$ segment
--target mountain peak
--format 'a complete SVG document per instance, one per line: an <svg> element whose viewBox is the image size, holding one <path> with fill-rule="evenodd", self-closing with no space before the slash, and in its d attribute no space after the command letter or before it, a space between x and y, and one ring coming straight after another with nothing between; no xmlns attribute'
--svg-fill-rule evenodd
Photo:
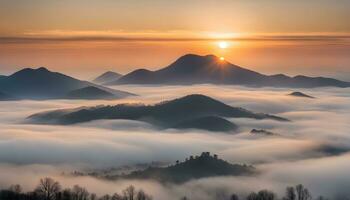
<svg viewBox="0 0 350 200"><path fill-rule="evenodd" d="M50 71L46 68L44 67L40 67L34 70L37 71L44 71L46 72Z"/></svg>
<svg viewBox="0 0 350 200"><path fill-rule="evenodd" d="M48 70L48 69L44 67L41 67L37 68L25 68L14 73L9 77L13 76L26 75L39 73L43 73L52 72Z"/></svg>
<svg viewBox="0 0 350 200"><path fill-rule="evenodd" d="M219 57L216 56L212 54L205 55L203 56L195 54L186 54L182 56L175 61L175 62L180 61L185 61L200 60L204 60L208 61L219 60Z"/></svg>
<svg viewBox="0 0 350 200"><path fill-rule="evenodd" d="M108 82L115 81L121 77L122 75L118 73L112 71L108 71L99 76L94 79L93 82L100 83L100 84L104 84Z"/></svg>

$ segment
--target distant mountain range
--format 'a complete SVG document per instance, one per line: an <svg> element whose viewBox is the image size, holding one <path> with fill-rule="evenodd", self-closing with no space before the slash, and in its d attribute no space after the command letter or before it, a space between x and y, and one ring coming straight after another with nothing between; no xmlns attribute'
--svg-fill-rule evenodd
<svg viewBox="0 0 350 200"><path fill-rule="evenodd" d="M181 85L194 84L202 84L206 83L217 84L224 84L241 85L255 87L261 87L265 86L276 87L286 87L307 88L331 86L334 87L350 87L350 82L345 82L330 78L299 76L291 77L281 74L269 76L243 68L220 59L213 55L201 56L192 54L188 54L181 57L168 66L159 70L153 71L145 69L139 69L125 75L113 81L107 82L106 85L131 84L177 84Z"/></svg>
<svg viewBox="0 0 350 200"><path fill-rule="evenodd" d="M123 75L115 72L109 71L107 72L106 72L94 79L93 82L99 84L103 84L114 81L118 80L118 79Z"/></svg>
<svg viewBox="0 0 350 200"><path fill-rule="evenodd" d="M178 183L183 183L195 179L212 177L221 176L246 176L253 175L257 173L256 169L252 166L236 164L232 164L219 158L215 155L211 156L209 152L204 152L199 156L192 156L188 158L183 162L176 161L176 164L166 167L150 167L144 170L136 171L126 175L120 175L108 177L106 178L113 179L123 178L132 179L147 179L156 180L161 182Z"/></svg>
<svg viewBox="0 0 350 200"><path fill-rule="evenodd" d="M260 113L255 113L242 108L232 107L207 96L195 94L153 105L127 104L121 104L114 106L108 106L86 107L78 108L71 110L58 110L40 113L29 116L28 120L33 123L52 124L72 124L104 119L122 119L143 121L154 125L160 128L176 128L180 129L185 128L191 128L202 129L210 131L229 131L234 130L238 127L236 125L222 118L242 118L265 119L269 119L281 121L288 121L287 119L272 115Z"/></svg>
<svg viewBox="0 0 350 200"><path fill-rule="evenodd" d="M52 72L45 68L41 67L36 69L26 68L15 73L9 76L4 77L0 78L0 92L8 95L14 98L19 99L53 99L66 98L70 96L79 99L79 92L85 96L81 96L82 100L83 99L88 96L91 100L95 94L110 93L115 98L122 98L133 94L126 92L112 89L85 81L78 80L60 73ZM78 90L87 87L91 87L87 90L80 91ZM102 96L98 96L98 100L99 98ZM90 94L86 93L93 92Z"/></svg>

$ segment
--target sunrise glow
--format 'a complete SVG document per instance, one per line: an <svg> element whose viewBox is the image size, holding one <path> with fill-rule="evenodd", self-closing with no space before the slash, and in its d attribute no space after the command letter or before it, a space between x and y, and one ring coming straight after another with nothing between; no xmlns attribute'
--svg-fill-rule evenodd
<svg viewBox="0 0 350 200"><path fill-rule="evenodd" d="M224 49L228 48L229 45L228 42L224 41L220 41L218 44L219 48Z"/></svg>

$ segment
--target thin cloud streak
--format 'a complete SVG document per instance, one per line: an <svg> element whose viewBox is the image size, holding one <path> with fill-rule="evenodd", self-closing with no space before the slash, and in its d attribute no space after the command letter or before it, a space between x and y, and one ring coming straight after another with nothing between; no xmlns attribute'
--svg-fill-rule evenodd
<svg viewBox="0 0 350 200"><path fill-rule="evenodd" d="M13 43L30 43L53 42L94 42L98 41L105 42L131 42L129 41L138 42L184 42L189 41L187 42L208 41L206 42L222 40L228 41L247 42L271 42L275 41L276 42L280 41L291 42L337 42L341 43L345 45L350 41L350 34L290 34L276 35L272 34L262 35L252 35L242 36L238 35L233 37L211 37L195 36L189 37L185 36L181 37L172 34L168 35L159 36L159 34L144 34L140 33L140 34L93 34L71 34L53 35L29 34L29 36L7 37L0 37L0 43L6 44Z"/></svg>

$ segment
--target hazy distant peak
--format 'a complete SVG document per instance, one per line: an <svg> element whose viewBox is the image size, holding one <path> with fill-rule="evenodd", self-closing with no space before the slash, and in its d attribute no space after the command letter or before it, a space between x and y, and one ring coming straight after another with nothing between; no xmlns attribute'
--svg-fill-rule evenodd
<svg viewBox="0 0 350 200"><path fill-rule="evenodd" d="M118 79L123 75L116 72L108 71L99 76L94 79L93 82L99 83L102 84L109 82L118 80Z"/></svg>

